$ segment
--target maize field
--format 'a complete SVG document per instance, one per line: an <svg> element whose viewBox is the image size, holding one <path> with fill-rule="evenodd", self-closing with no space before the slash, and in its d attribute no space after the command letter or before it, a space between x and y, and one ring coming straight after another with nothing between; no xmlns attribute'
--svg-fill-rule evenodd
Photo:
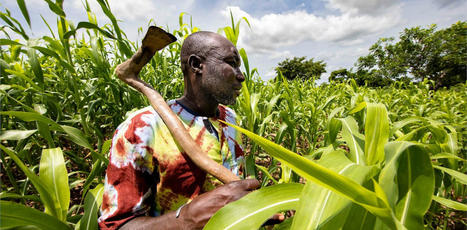
<svg viewBox="0 0 467 230"><path fill-rule="evenodd" d="M219 210L206 225L206 229L465 229L467 222L467 138L467 96L466 83L448 89L430 90L434 82L398 83L382 88L358 87L354 81L316 85L313 80L287 80L280 75L270 81L262 81L256 68L249 66L247 50L239 49L245 78L241 94L233 108L240 118L238 130L244 134L246 175L260 179L262 188ZM149 105L146 98L120 81L114 74L115 66L129 58L137 49L140 41L129 41L118 23L118 16L113 14L106 0L96 0L111 23L100 24L86 0L84 5L89 21L73 22L67 19L61 1L45 0L57 18L57 29L44 21L51 33L37 38L24 31L31 24L25 0L16 0L23 15L12 15L8 9L1 10L0 39L0 158L1 162L0 229L29 227L37 229L97 229L98 208L101 203L106 165L113 132L130 112ZM169 31L179 39L157 54L141 73L142 79L150 84L166 99L179 98L183 92L183 75L180 69L180 50L183 38L200 29L185 21L181 13L179 29ZM239 34L239 22L233 22L219 31L236 45ZM261 226L274 213L284 213L287 220L273 227ZM22 16L28 25L18 23Z"/></svg>

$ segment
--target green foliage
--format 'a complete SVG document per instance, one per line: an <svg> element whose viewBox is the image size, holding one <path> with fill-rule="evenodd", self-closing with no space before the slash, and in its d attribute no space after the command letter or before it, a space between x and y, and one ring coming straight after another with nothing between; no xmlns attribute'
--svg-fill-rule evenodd
<svg viewBox="0 0 467 230"><path fill-rule="evenodd" d="M81 227L78 229L83 230L98 229L97 223L96 221L98 217L98 210L100 206L102 203L103 198L104 186L103 184L100 184L91 190L87 194L84 203L84 214L80 221L79 226Z"/></svg>
<svg viewBox="0 0 467 230"><path fill-rule="evenodd" d="M432 80L436 83L435 88L454 85L458 83L465 83L467 79L466 75L467 71L465 61L467 58L467 49L465 45L467 41L467 22L457 22L448 28L436 31L436 24L426 28L417 27L406 29L400 34L399 41L394 42L394 38L382 38L371 47L367 56L360 57L356 65L357 67L356 78L366 78L365 75L370 75L370 81L374 82L382 79L393 80L400 80L410 76L418 80L422 80L427 79Z"/></svg>
<svg viewBox="0 0 467 230"><path fill-rule="evenodd" d="M207 224L204 229L208 230L211 229L258 229L267 218L280 211L292 209L298 205L300 194L303 188L303 184L288 183L290 184L283 184L262 188L247 195L243 198L218 211Z"/></svg>
<svg viewBox="0 0 467 230"><path fill-rule="evenodd" d="M287 59L279 63L275 70L278 75L280 71L284 77L291 80L294 79L313 79L317 80L320 79L321 75L327 71L325 70L326 64L323 60L315 61L312 58L306 61L306 57L295 57L291 59L287 58Z"/></svg>
<svg viewBox="0 0 467 230"><path fill-rule="evenodd" d="M336 70L332 72L331 73L329 77L329 81L340 81L347 80L351 78L355 78L355 76L352 70L348 70L344 68L342 69Z"/></svg>
<svg viewBox="0 0 467 230"><path fill-rule="evenodd" d="M412 133L402 134L394 141L389 141L390 135L389 122L386 108L381 104L366 103L366 112L364 121L365 127L363 140L365 161L352 161L346 158L346 152L336 148L331 144L323 153L320 160L316 163L306 158L293 153L281 146L237 126L230 125L257 143L270 154L295 171L307 180L296 209L297 213L294 218L291 229L308 229L327 228L332 229L351 228L352 222L360 223L360 228L367 229L424 229L424 223L423 218L430 206L435 188L435 178L432 160L428 155L442 152L442 146L447 142L439 137L450 135L445 129L438 129L436 122L427 120L430 124L427 128L433 131L438 144L432 144L424 143L419 137L415 137ZM237 206L235 216L244 216L234 220L226 219L226 215L214 216L209 222L222 226L228 226L238 230L239 219L245 222L242 226L253 225L261 221L247 219L257 211L253 210L241 210ZM450 173L464 184L464 175L454 170L447 170L435 165L434 167ZM361 210L359 215L350 214L348 210L356 208L350 201L361 206L366 210ZM361 136L357 128L345 129L354 136ZM221 213L234 207L233 203L218 211ZM263 210L269 204L261 204L256 210ZM459 205L455 205L453 200L450 206L462 209ZM338 129L349 125L345 124L341 126L329 126ZM355 145L362 145L354 141L346 144ZM366 222L368 215L372 221ZM353 120L348 117L342 121ZM433 145L440 147L436 151ZM368 164L374 166L368 169ZM377 148L384 146L384 150ZM410 143L404 140L413 140ZM263 197L270 195L266 193ZM313 181L317 186L313 186Z"/></svg>
<svg viewBox="0 0 467 230"><path fill-rule="evenodd" d="M354 80L356 84L360 86L377 87L382 87L390 85L394 83L395 81L381 74L377 74L373 71L368 72L367 70L361 69L353 73L351 68L350 70L344 69L340 69L332 72L329 78L329 82L343 82L350 79ZM410 82L410 79L406 77L401 77L397 81L406 83Z"/></svg>
<svg viewBox="0 0 467 230"><path fill-rule="evenodd" d="M64 223L53 217L37 210L32 208L27 207L13 202L7 201L0 201L0 208L2 211L0 214L0 219L2 220L0 223L0 227L5 229L9 229L17 227L31 226L35 228L42 229L61 230L72 229Z"/></svg>
<svg viewBox="0 0 467 230"><path fill-rule="evenodd" d="M245 139L246 173L259 179L264 188L220 211L212 221L227 221L235 214L235 226L259 227L271 213L293 209L297 211L295 218L288 218L281 227L335 229L365 229L406 228L451 229L464 225L462 217L466 201L466 153L467 98L465 84L432 92L438 81L430 77L418 83L394 81L385 75L397 76L401 62L394 61L386 72L364 69L353 73L351 69L333 73L334 84L317 86L313 82L324 72L325 62L295 58L301 69L307 69L306 63L312 63L319 71L287 82L285 71L280 71L275 81L265 82L260 79L257 70L249 65L246 50L239 49L246 78L237 104L233 106L239 117L241 125L253 140ZM106 25L99 24L87 0L84 5L89 20L72 24L63 10L63 1L47 1L50 11L57 15L57 25L44 21L51 33L40 38L33 38L6 8L1 12L0 19L5 23L5 38L0 39L0 142L0 157L2 170L0 226L6 228L32 225L44 229L96 229L97 208L102 201L102 185L113 131L125 118L125 112L146 106L147 102L143 96L121 83L113 73L115 67L137 49L137 44L128 40L121 29L106 0L98 0L99 6L111 22ZM180 29L172 31L179 39L154 57L141 73L144 80L152 85L167 99L179 97L183 92L183 80L179 65L181 43L185 37L200 29L183 21L185 13L180 15ZM461 39L453 39L466 28L464 22L443 31L451 38L440 43L448 50L443 57L448 76L454 75L463 50ZM220 29L233 43L238 39L240 22L246 19L235 22L232 14L231 26ZM27 1L17 0L23 18L28 19ZM380 42L381 54L385 52L382 47L391 41ZM425 30L420 28L408 41ZM368 88L381 83L388 87ZM272 209L260 209L274 203ZM448 47L457 47L458 53ZM243 218L250 213L252 218Z"/></svg>

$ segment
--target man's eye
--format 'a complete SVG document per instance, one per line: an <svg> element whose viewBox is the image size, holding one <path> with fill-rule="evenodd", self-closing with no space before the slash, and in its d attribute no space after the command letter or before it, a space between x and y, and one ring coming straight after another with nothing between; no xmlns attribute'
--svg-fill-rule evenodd
<svg viewBox="0 0 467 230"><path fill-rule="evenodd" d="M233 67L236 67L237 65L235 61L227 61L228 64Z"/></svg>

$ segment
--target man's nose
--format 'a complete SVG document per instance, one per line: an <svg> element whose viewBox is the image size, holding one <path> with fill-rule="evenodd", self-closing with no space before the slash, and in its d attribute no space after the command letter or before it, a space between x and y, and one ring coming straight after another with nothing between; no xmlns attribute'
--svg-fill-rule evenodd
<svg viewBox="0 0 467 230"><path fill-rule="evenodd" d="M245 78L242 72L239 68L236 68L236 77L238 81L242 82L246 79Z"/></svg>

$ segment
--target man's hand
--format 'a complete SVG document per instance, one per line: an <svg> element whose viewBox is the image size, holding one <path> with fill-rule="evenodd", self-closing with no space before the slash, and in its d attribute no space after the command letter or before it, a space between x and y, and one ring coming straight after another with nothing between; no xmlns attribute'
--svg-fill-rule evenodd
<svg viewBox="0 0 467 230"><path fill-rule="evenodd" d="M237 200L252 191L258 188L260 185L259 181L255 179L249 179L245 180L242 180L231 182L199 196L192 200L193 201L181 209L180 218L185 225L190 227L187 229L202 229L215 212L229 203Z"/></svg>
<svg viewBox="0 0 467 230"><path fill-rule="evenodd" d="M150 26L142 42L142 45L132 57L124 62L120 64L116 67L115 73L120 79L128 84L128 80L138 78L138 75L142 68L149 62L156 52L162 49L171 43L177 41L176 37L160 28L155 26Z"/></svg>
<svg viewBox="0 0 467 230"><path fill-rule="evenodd" d="M240 180L228 183L209 192L201 194L201 195L195 198L188 204L181 209L180 216L176 219L174 211L158 217L150 217L146 216L134 218L121 227L122 230L131 229L131 230L140 229L156 229L160 230L171 229L169 230L178 229L184 230L187 229L202 229L215 212L229 203L237 200L260 186L259 180L254 179L249 179L245 180Z"/></svg>

